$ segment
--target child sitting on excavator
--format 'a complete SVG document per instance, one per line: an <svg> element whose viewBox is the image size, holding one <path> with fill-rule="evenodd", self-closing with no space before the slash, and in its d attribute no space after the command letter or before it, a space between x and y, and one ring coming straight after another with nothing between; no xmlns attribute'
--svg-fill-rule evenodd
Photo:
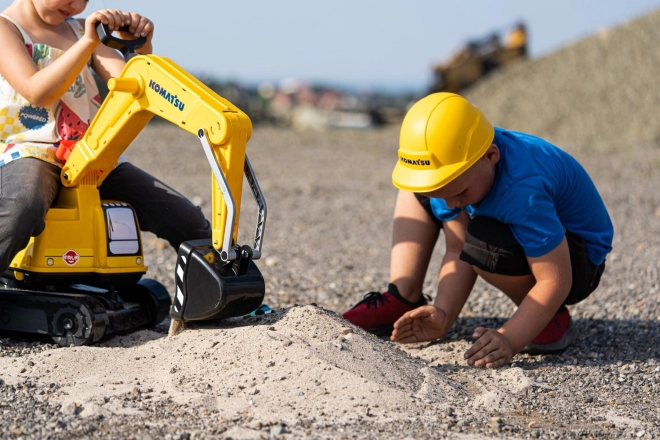
<svg viewBox="0 0 660 440"><path fill-rule="evenodd" d="M118 32L120 38L129 40L146 36L147 43L137 52L150 53L154 24L140 14L111 10L96 11L83 21L71 18L83 12L87 4L87 0L15 0L0 16L0 170L0 276L7 269L13 257L27 245L30 237L39 235L45 227L44 217L58 195L61 185L60 172L63 162L56 158L56 149L62 140L80 140L99 107L101 100L90 67L105 81L120 74L125 62L117 51L101 44L95 28L96 22L103 22L112 31L129 25L129 32ZM135 209L141 229L166 239L176 250L183 241L211 237L211 227L201 211L183 196L152 176L127 162L121 161L99 188L101 198L129 203Z"/></svg>
<svg viewBox="0 0 660 440"><path fill-rule="evenodd" d="M472 336L475 341L464 355L469 365L495 367L509 363L514 355L524 350L530 353L548 353L564 349L575 340L576 330L566 307L584 300L598 286L613 239L613 227L605 206L594 184L582 166L567 153L538 137L493 127L476 107L459 95L437 92L418 101L406 115L401 128L399 157L392 176L393 184L400 189L395 208L389 289L384 293L372 292L343 316L351 322L376 334L391 334L391 340L406 343L429 341L442 337L456 320L470 293L478 276L505 293L517 306L517 310L500 329L477 327ZM423 281L440 229L445 233L446 249L441 266L435 303L429 306L422 294Z"/></svg>

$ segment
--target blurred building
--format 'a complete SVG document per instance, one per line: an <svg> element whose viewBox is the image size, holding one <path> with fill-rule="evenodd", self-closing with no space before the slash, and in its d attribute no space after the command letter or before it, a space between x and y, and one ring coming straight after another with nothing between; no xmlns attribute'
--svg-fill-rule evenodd
<svg viewBox="0 0 660 440"><path fill-rule="evenodd" d="M310 130L321 131L331 129L367 129L376 128L388 123L398 123L402 119L409 104L416 97L397 94L369 93L359 93L328 86L310 84L304 81L291 78L285 78L277 84L265 82L253 87L240 85L236 82L223 82L208 78L200 78L207 86L236 105L249 115L254 124L268 124L293 128L299 130Z"/></svg>

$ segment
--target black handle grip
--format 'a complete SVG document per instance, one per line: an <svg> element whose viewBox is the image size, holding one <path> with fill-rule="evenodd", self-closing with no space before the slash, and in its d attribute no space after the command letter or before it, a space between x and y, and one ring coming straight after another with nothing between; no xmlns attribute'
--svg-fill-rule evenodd
<svg viewBox="0 0 660 440"><path fill-rule="evenodd" d="M107 25L106 25L99 21L96 24L97 33L102 44L120 51L127 61L135 52L135 50L141 48L147 41L147 37L142 37L132 40L126 40L113 36ZM129 31L130 27L127 25L119 28L118 31L125 32Z"/></svg>

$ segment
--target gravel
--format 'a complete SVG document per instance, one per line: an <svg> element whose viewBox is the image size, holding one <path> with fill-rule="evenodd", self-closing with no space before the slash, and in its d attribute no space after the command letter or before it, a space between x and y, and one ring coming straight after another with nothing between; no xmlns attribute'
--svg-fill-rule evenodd
<svg viewBox="0 0 660 440"><path fill-rule="evenodd" d="M383 419L374 407L345 406L349 412L366 411L357 423L313 413L300 414L294 422L255 419L248 412L221 419L202 404L189 404L134 383L130 370L126 372L126 392L98 397L95 405L62 404L51 397L71 388L48 380L48 369L31 376L43 358L64 351L43 338L0 333L0 365L24 369L21 381L12 380L0 369L0 438L133 438L137 439L244 438L655 438L660 437L660 282L659 278L660 244L660 90L657 86L660 56L656 48L660 31L660 11L586 39L539 60L530 61L494 75L466 93L497 125L545 136L575 156L591 174L608 207L615 226L615 240L600 287L588 300L570 308L580 335L573 346L561 353L543 356L517 355L510 366L495 370L468 368L462 358L476 325L500 326L514 309L504 295L480 281L458 320L442 340L399 348L466 389L466 400L452 399L444 409L421 402L410 411ZM315 303L321 309L341 313L371 290L382 290L387 284L392 209L396 193L389 180L398 141L397 126L375 131L298 132L257 126L247 149L269 207L262 260L258 263L266 281L266 303L283 315L297 309L294 305ZM167 125L151 124L128 151L131 160L177 188L210 214L210 172L194 137ZM173 290L174 253L163 241L147 233L144 237L149 274ZM241 242L251 243L257 212L246 188L241 217ZM425 282L425 293L433 295L443 247L440 243ZM268 390L248 384L243 391L256 400ZM168 324L162 323L151 337L163 338ZM126 409L118 414L103 410L110 405ZM375 361L370 369L376 376L382 365ZM374 344L382 342L372 337L358 334Z"/></svg>

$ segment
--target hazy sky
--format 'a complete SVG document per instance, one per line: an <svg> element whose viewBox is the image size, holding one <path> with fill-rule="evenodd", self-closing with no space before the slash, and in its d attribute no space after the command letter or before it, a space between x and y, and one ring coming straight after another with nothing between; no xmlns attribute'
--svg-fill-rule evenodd
<svg viewBox="0 0 660 440"><path fill-rule="evenodd" d="M660 0L556 0L552 1L504 0L445 1L437 0L337 0L330 2L307 0L260 0L244 1L200 0L90 0L87 12L104 8L134 9L155 21L154 51L173 60L195 74L205 74L247 82L293 77L315 81L364 87L406 87L420 89L429 85L431 64L449 56L468 39L481 37L495 30L505 30L519 19L528 24L530 54L536 58L601 29L614 26L660 7ZM2 9L10 4L10 0L0 0Z"/></svg>

